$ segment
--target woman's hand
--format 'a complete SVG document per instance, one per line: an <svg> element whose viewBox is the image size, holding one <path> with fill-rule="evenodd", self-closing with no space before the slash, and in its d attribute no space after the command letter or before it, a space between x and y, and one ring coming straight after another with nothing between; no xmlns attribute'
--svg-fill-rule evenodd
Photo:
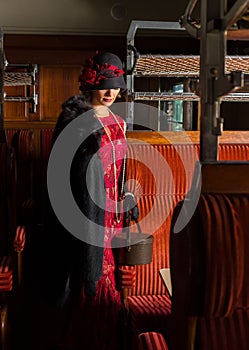
<svg viewBox="0 0 249 350"><path fill-rule="evenodd" d="M124 195L124 204L123 209L124 207L124 213L126 218L130 216L131 216L131 220L137 220L139 216L139 210L137 204L135 200L134 194L130 192L126 192Z"/></svg>

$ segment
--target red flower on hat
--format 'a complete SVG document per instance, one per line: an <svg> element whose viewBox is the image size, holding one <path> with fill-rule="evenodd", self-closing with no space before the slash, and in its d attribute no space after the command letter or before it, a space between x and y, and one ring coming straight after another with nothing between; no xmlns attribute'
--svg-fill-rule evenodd
<svg viewBox="0 0 249 350"><path fill-rule="evenodd" d="M96 77L96 73L97 74L96 70L92 70L91 68L85 68L82 72L79 78L79 82L80 81L82 85L89 84L94 85Z"/></svg>
<svg viewBox="0 0 249 350"><path fill-rule="evenodd" d="M87 84L95 85L94 84L96 78L97 72L94 68L93 70L93 60L91 57L87 62L86 66L84 67L79 77L79 81L83 87L84 86Z"/></svg>
<svg viewBox="0 0 249 350"><path fill-rule="evenodd" d="M123 74L124 74L124 71L113 65L109 65L106 63L102 65L96 64L94 68L94 63L92 59L90 58L87 63L87 66L84 67L80 76L79 77L79 81L82 87L84 87L88 84L93 85L97 85L102 81L100 80L106 79L104 80L111 78L118 77Z"/></svg>
<svg viewBox="0 0 249 350"><path fill-rule="evenodd" d="M123 74L124 74L124 71L113 65L109 65L106 63L99 68L99 71L97 75L96 84L100 84L98 83L103 79L107 79L111 78L118 77Z"/></svg>

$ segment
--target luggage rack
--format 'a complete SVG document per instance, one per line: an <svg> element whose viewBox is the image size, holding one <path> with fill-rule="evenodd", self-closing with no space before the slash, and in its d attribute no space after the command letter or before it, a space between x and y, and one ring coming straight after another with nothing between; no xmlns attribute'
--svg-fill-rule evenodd
<svg viewBox="0 0 249 350"><path fill-rule="evenodd" d="M184 78L196 82L200 76L200 55L182 55L144 54L140 54L135 46L134 41L137 29L165 30L169 33L177 33L181 36L189 36L188 31L177 22L134 21L131 22L127 35L127 55L126 59L127 77L127 93L128 101L151 101L160 103L160 101L187 101L192 102L201 100L198 94L192 88L180 93L163 91L161 87L160 78ZM247 86L249 86L249 55L227 55L225 59L225 74L231 75L231 79L234 79L233 72L243 74L244 88L239 87L234 91L223 95L220 100L226 102L249 102L249 92ZM159 78L158 91L135 91L135 78ZM240 32L243 33L243 40L249 40L248 30L232 30L228 32L228 38L234 38L239 39ZM134 118L134 111L132 103L128 111L128 120L132 125ZM246 37L244 32L247 32Z"/></svg>
<svg viewBox="0 0 249 350"><path fill-rule="evenodd" d="M163 55L157 54L153 55L149 54L139 55L135 62L133 73L135 76L140 77L144 76L151 77L199 77L199 71L200 57L195 55ZM239 56L226 56L225 69L225 73L227 74L233 71L243 71L244 74L249 74L249 56Z"/></svg>
<svg viewBox="0 0 249 350"><path fill-rule="evenodd" d="M200 57L195 55L164 55L156 54L154 55L148 54L139 55L135 61L133 73L136 77L172 77L199 78L199 71ZM197 94L189 92L178 93L164 92L133 92L132 95L135 100L152 101L156 101L160 100L165 101L174 101L178 100L187 101L199 101L200 99ZM239 56L226 56L225 67L225 73L228 74L234 71L242 71L245 76L245 81L249 80L249 56ZM237 92L235 93L229 93L221 98L222 101L233 102L249 102L249 92Z"/></svg>
<svg viewBox="0 0 249 350"><path fill-rule="evenodd" d="M175 101L179 100L184 101L199 101L200 97L194 93L185 92L181 93L161 92L135 92L132 97L136 100L145 101ZM221 97L221 101L228 102L249 102L249 93L247 92L240 92L236 93L230 93Z"/></svg>
<svg viewBox="0 0 249 350"><path fill-rule="evenodd" d="M38 102L38 96L36 93L35 85L36 79L36 75L38 71L38 66L35 64L7 64L6 68L4 72L4 87L17 86L27 86L27 96L9 96L4 92L4 102L17 102L32 103L32 113L35 113Z"/></svg>

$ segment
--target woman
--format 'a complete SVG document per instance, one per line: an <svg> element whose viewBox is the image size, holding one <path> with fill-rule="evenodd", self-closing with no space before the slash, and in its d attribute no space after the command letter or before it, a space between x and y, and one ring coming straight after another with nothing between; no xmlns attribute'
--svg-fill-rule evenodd
<svg viewBox="0 0 249 350"><path fill-rule="evenodd" d="M76 238L57 221L50 220L50 231L54 238L53 253L54 265L50 283L50 297L58 298L63 296L68 278L70 287L70 296L65 307L65 319L64 326L60 340L60 349L96 349L121 350L119 331L123 328L119 323L122 312L122 306L120 292L117 287L115 262L111 242L115 234L121 232L123 225L123 216L118 207L120 199L124 194L126 141L126 123L120 116L116 115L109 109L121 92L126 89L121 61L117 56L111 53L98 53L86 62L79 79L81 94L71 98L63 104L63 110L55 127L53 142L55 142L62 131L71 122L77 118L82 122L80 132L87 135L76 152L71 165L70 178L71 187L74 198L83 215L87 217L89 224L82 228L82 236ZM102 237L97 245L89 244L89 239L94 235Z"/></svg>

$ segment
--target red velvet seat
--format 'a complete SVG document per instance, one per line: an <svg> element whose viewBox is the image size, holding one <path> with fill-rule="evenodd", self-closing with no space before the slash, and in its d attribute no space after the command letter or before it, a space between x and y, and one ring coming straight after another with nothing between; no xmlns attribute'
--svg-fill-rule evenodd
<svg viewBox="0 0 249 350"><path fill-rule="evenodd" d="M161 268L169 267L169 236L172 212L177 202L181 200L190 187L194 170L195 163L198 158L198 146L191 144L184 144L180 145L166 144L131 143L128 150L127 169L127 179L134 179L130 186L131 191L137 196L140 213L140 222L143 232L148 233L152 233L154 237L153 256L151 264L136 266L136 284L129 291L126 303L129 316L129 326L131 330L131 337L132 349L137 349L138 345L138 333L147 332L151 330L158 331L166 336L168 333L168 327L171 310L171 301L162 279L158 273Z"/></svg>
<svg viewBox="0 0 249 350"><path fill-rule="evenodd" d="M47 128L45 129L41 129L41 135L40 133L41 139L40 145L41 147L41 153L40 174L40 202L39 209L41 217L43 217L44 213L45 210L46 212L47 200L47 166L51 149L52 143L52 138L54 129L52 128Z"/></svg>
<svg viewBox="0 0 249 350"><path fill-rule="evenodd" d="M148 332L152 331L162 333L166 340L167 339L171 312L171 301L169 296L166 294L164 295L153 295L133 296L127 298L127 302L129 309L129 322L131 329L130 329L132 341L132 348L136 349L138 344L137 341L140 333Z"/></svg>
<svg viewBox="0 0 249 350"><path fill-rule="evenodd" d="M0 348L3 349L7 349L7 346L9 334L8 309L8 302L7 293L12 292L13 282L12 260L10 256L3 256L0 260L0 320L1 318L0 327Z"/></svg>
<svg viewBox="0 0 249 350"><path fill-rule="evenodd" d="M26 227L24 226L17 226L16 231L16 232L13 244L14 251L15 251L17 256L16 260L16 264L17 282L19 288L20 288L22 284L22 278L23 280L22 271L22 253L24 249L26 240Z"/></svg>
<svg viewBox="0 0 249 350"><path fill-rule="evenodd" d="M15 156L13 150L5 143L0 143L0 256L9 255L12 247L12 241L14 233L16 223L15 218L15 183Z"/></svg>
<svg viewBox="0 0 249 350"><path fill-rule="evenodd" d="M52 138L54 129L52 128L49 128L45 129L41 129L41 157L43 162L47 163L50 154L52 142Z"/></svg>
<svg viewBox="0 0 249 350"><path fill-rule="evenodd" d="M168 348L164 338L162 334L154 332L144 332L146 333L141 333L139 336L139 350L168 350Z"/></svg>
<svg viewBox="0 0 249 350"><path fill-rule="evenodd" d="M249 348L249 256L249 217L248 213L249 203L249 163L238 164L223 164L223 176L219 177L220 170L217 164L207 165L207 180L204 173L202 180L202 192L195 211L188 224L178 232L174 233L174 225L180 211L182 204L176 209L172 228L170 249L171 253L172 300L172 322L170 330L170 337L169 348L173 350L183 349L188 346L192 346L191 349L211 350L226 349L234 350L238 349L245 350ZM188 209L185 205L184 216L189 217ZM222 183L219 187L217 179L221 179ZM222 193L218 188L222 187Z"/></svg>
<svg viewBox="0 0 249 350"><path fill-rule="evenodd" d="M33 156L34 148L34 131L27 129L7 129L6 133L9 146L13 148L15 153L16 165L16 186L15 190L16 194L16 210L17 220L16 218L18 224L25 224L30 222L33 220L35 211L34 190L34 154Z"/></svg>
<svg viewBox="0 0 249 350"><path fill-rule="evenodd" d="M19 134L18 147L16 151L17 157L17 203L18 209L17 224L24 224L32 222L35 213L34 178L34 154L33 156L34 148L34 134L32 130L20 130Z"/></svg>
<svg viewBox="0 0 249 350"><path fill-rule="evenodd" d="M130 184L131 191L135 193L140 211L140 222L143 232L153 233L154 237L153 258L152 263L147 265L136 266L136 282L134 287L129 289L127 301L128 312L133 316L130 319L133 338L133 349L137 349L137 336L136 325L139 323L141 332L147 332L146 324L151 325L153 318L153 304L150 311L148 295L156 299L160 296L167 296L167 291L158 272L162 268L170 267L169 258L169 246L170 227L172 218L172 214L177 203L183 199L191 187L195 165L199 157L199 144L193 143L164 144L158 143L154 140L153 144L132 141L129 145L127 164L127 179L134 179ZM236 143L232 144L229 143L219 144L219 158L222 160L249 160L249 145ZM145 318L142 309L135 304L139 301L143 301L148 303L148 311ZM167 321L170 316L169 309L165 309L163 319ZM165 323L165 327L163 333L169 334ZM162 318L159 312L158 319Z"/></svg>
<svg viewBox="0 0 249 350"><path fill-rule="evenodd" d="M13 282L12 269L11 264L12 260L10 256L5 256L0 259L0 292L3 293L1 292L11 291L12 289Z"/></svg>

